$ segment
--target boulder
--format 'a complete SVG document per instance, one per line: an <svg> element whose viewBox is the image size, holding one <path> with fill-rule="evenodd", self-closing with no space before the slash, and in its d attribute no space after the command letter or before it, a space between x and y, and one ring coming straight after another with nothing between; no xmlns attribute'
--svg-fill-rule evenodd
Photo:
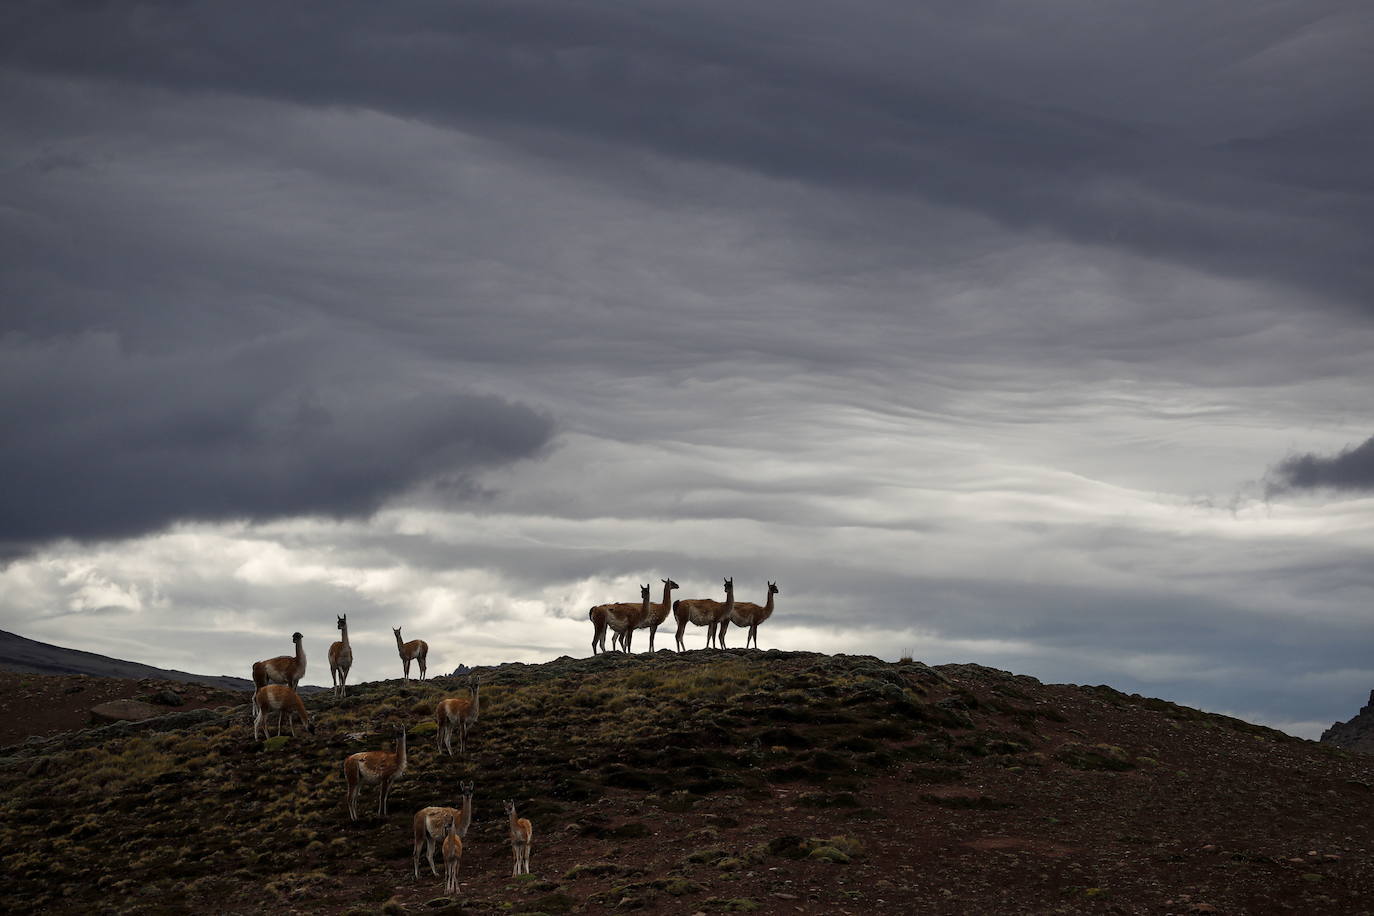
<svg viewBox="0 0 1374 916"><path fill-rule="evenodd" d="M184 701L181 695L176 691L169 688L165 688L153 694L150 698L153 703L169 706L178 706L183 705Z"/></svg>
<svg viewBox="0 0 1374 916"><path fill-rule="evenodd" d="M108 701L90 709L90 720L96 724L102 724L118 722L134 722L146 720L163 714L164 710L143 701L128 699Z"/></svg>

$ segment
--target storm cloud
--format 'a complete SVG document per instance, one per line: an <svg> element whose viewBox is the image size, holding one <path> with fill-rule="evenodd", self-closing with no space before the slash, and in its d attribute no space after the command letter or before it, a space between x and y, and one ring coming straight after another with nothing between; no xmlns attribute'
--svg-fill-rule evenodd
<svg viewBox="0 0 1374 916"><path fill-rule="evenodd" d="M320 106L357 106L464 127L553 156L578 155L570 140L641 149L684 160L718 162L792 180L923 199L980 212L1014 227L1045 227L1076 241L1122 247L1242 277L1262 276L1320 291L1367 309L1374 277L1356 239L1374 224L1374 123L1367 100L1337 79L1354 77L1374 14L1353 3L1214 4L1202 15L1169 10L1148 18L1130 4L1072 3L1052 17L983 2L955 11L904 12L900 4L879 5L866 16L843 16L818 4L672 4L654 8L542 2L346 4L306 4L283 16L275 5L157 4L121 0L94 5L19 4L2 23L4 57L25 69L188 91L227 92ZM1121 102L1143 94L1135 67L1147 68L1155 93L1133 110ZM1075 64L1091 71L1092 91L1073 87ZM996 34L985 33L979 12L1002 23Z"/></svg>
<svg viewBox="0 0 1374 916"><path fill-rule="evenodd" d="M1271 498L1296 491L1324 489L1363 492L1374 491L1374 436L1358 445L1349 447L1333 455L1319 455L1312 453L1292 455L1277 464L1268 477L1267 490Z"/></svg>
<svg viewBox="0 0 1374 916"><path fill-rule="evenodd" d="M0 503L5 545L11 552L54 538L117 538L146 533L183 520L265 519L300 515L365 515L410 486L444 479L451 488L479 469L537 454L550 440L552 421L532 410L494 397L455 392L401 390L398 379L379 378L367 369L368 351L334 341L326 359L316 349L324 342L285 338L157 356L125 352L114 335L95 333L61 343L37 343L10 336L0 346L0 384L9 394L0 404L0 425L16 432L0 450L0 475L7 481ZM320 386L331 375L337 380L327 391Z"/></svg>

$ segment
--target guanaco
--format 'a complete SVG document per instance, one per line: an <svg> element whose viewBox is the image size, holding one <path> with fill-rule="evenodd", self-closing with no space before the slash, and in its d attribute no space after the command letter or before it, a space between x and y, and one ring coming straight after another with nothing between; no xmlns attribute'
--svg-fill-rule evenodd
<svg viewBox="0 0 1374 916"><path fill-rule="evenodd" d="M460 756L466 753L466 739L469 729L478 720L480 683L474 678L469 682L469 696L443 699L436 705L435 716L437 727L437 752L442 752L446 749L449 756L452 756L451 742L454 731L457 730L460 744Z"/></svg>
<svg viewBox="0 0 1374 916"><path fill-rule="evenodd" d="M415 879L419 879L418 868L421 848L423 845L432 874L439 876L434 861L434 847L443 843L443 824L452 819L456 825L455 833L460 840L466 837L472 816L473 782L459 783L463 801L461 812L451 807L431 806L419 810L413 819L413 868Z"/></svg>
<svg viewBox="0 0 1374 916"><path fill-rule="evenodd" d="M403 775L406 767L406 729L402 723L396 726L397 735L395 753L380 751L360 752L349 756L344 762L344 773L347 785L347 802L351 820L358 820L357 797L360 783L378 784L378 816L385 816L387 812L387 800L395 779Z"/></svg>
<svg viewBox="0 0 1374 916"><path fill-rule="evenodd" d="M456 832L455 819L451 815L444 820L443 856L445 864L445 892L450 895L456 895L459 889L458 874L463 848L462 840Z"/></svg>
<svg viewBox="0 0 1374 916"><path fill-rule="evenodd" d="M403 664L403 672L405 683L409 681L410 664L412 660L418 661L420 675L419 680L423 681L425 678L428 644L423 640L418 639L407 642L403 642L401 635L401 627L393 628L399 653Z"/></svg>
<svg viewBox="0 0 1374 916"><path fill-rule="evenodd" d="M346 615L337 615L337 627L341 634L341 639L331 644L328 653L331 677L334 684L334 691L337 696L346 696L345 683L353 661L353 655L349 639Z"/></svg>
<svg viewBox="0 0 1374 916"><path fill-rule="evenodd" d="M715 644L719 623L728 618L732 610L734 601L732 578L724 578L724 586L726 601L722 603L707 599L685 599L674 602L673 611L677 623L676 640L678 651L685 651L683 637L687 623L708 627L707 648Z"/></svg>
<svg viewBox="0 0 1374 916"><path fill-rule="evenodd" d="M732 623L740 627L748 627L745 646L747 649L751 638L755 648L758 648L757 637L758 626L771 617L774 611L774 596L779 593L777 584L770 581L767 585L768 592L766 602L763 606L750 602L736 602L728 616L719 623L718 640L721 647L725 647L724 638L728 624Z"/></svg>
<svg viewBox="0 0 1374 916"><path fill-rule="evenodd" d="M286 685L271 684L259 688L255 693L253 702L255 713L253 721L254 733L254 741L258 738L260 724L265 738L270 736L269 716L275 714L277 718L277 736L281 733L283 716L294 738L294 720L299 718L308 733L315 734L316 729L309 716L299 695L292 689Z"/></svg>
<svg viewBox="0 0 1374 916"><path fill-rule="evenodd" d="M303 635L296 631L292 636L295 647L295 656L280 656L256 662L252 666L251 672L255 690L269 684L285 684L294 690L306 671L306 658L303 648ZM250 715L255 715L254 706L250 703Z"/></svg>
<svg viewBox="0 0 1374 916"><path fill-rule="evenodd" d="M517 817L514 801L508 799L503 802L509 821L509 833L514 861L514 865L512 875L529 874L529 858L532 835L532 825L528 819Z"/></svg>

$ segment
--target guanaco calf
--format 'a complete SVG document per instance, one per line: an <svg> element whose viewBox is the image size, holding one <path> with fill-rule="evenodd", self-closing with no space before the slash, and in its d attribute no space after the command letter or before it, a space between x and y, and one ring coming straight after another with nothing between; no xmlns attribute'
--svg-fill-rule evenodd
<svg viewBox="0 0 1374 916"><path fill-rule="evenodd" d="M514 861L514 865L512 875L529 874L529 858L532 835L532 824L527 818L517 818L514 801L508 799L504 801L504 806L509 819L509 833Z"/></svg>
<svg viewBox="0 0 1374 916"><path fill-rule="evenodd" d="M418 867L421 847L424 847L429 865L433 874L439 876L434 861L434 846L444 843L444 824L452 819L456 825L455 833L459 839L465 838L471 821L472 809L473 782L459 783L463 800L461 812L451 807L433 806L426 807L417 812L413 821L413 866L414 876L418 880Z"/></svg>
<svg viewBox="0 0 1374 916"><path fill-rule="evenodd" d="M298 694L288 686L273 684L261 687L255 692L253 703L255 712L253 720L254 740L258 738L260 724L265 738L270 736L269 716L275 714L277 718L277 736L281 733L283 716L294 738L294 720L298 718L309 733L314 734L316 730Z"/></svg>
<svg viewBox="0 0 1374 916"><path fill-rule="evenodd" d="M344 762L344 773L347 785L347 803L350 816L355 822L358 818L357 797L360 783L378 784L378 816L385 816L387 812L387 800L395 779L404 774L406 766L406 730L404 724L396 725L397 735L395 753L381 751L359 752L348 757Z"/></svg>
<svg viewBox="0 0 1374 916"><path fill-rule="evenodd" d="M458 876L463 847L462 841L456 832L455 818L448 816L444 823L443 854L445 865L445 892L450 895L456 895L459 889Z"/></svg>
<svg viewBox="0 0 1374 916"><path fill-rule="evenodd" d="M341 639L331 644L328 653L331 677L334 684L335 695L342 696L346 695L345 683L353 661L353 655L349 640L348 629L346 615L337 615L337 627L341 633Z"/></svg>
<svg viewBox="0 0 1374 916"><path fill-rule="evenodd" d="M420 675L419 680L423 681L425 678L427 653L429 648L427 642L418 639L407 642L403 642L401 635L401 628L397 627L393 629L403 667L404 680L408 683L411 660L418 661Z"/></svg>
<svg viewBox="0 0 1374 916"><path fill-rule="evenodd" d="M437 727L437 752L442 752L446 749L449 756L452 756L451 741L455 727L458 732L460 747L460 755L465 754L466 737L469 729L478 720L480 683L474 678L469 683L469 696L443 699L436 705L435 716Z"/></svg>

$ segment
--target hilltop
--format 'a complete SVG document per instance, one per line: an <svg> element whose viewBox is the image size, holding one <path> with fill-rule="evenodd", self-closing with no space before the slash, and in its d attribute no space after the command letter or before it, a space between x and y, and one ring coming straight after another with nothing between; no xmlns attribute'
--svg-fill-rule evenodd
<svg viewBox="0 0 1374 916"><path fill-rule="evenodd" d="M571 912L1040 913L1368 912L1374 889L1374 759L1236 720L1102 687L1054 685L976 665L938 666L780 651L665 651L473 669L483 683L481 713L468 759L435 757L432 707L466 679L363 683L341 701L324 692L305 697L319 734L254 743L242 703L70 734L0 750L0 826L9 905L50 912L551 913ZM462 892L450 901L423 864L419 883L411 877L410 818L421 805L457 803L459 780L476 781L475 814L462 867ZM380 733L396 719L410 724L411 758L384 820L375 817L375 789L364 789L359 823L347 819L340 763L349 752L390 747ZM501 798L512 797L534 825L532 877L512 880Z"/></svg>

